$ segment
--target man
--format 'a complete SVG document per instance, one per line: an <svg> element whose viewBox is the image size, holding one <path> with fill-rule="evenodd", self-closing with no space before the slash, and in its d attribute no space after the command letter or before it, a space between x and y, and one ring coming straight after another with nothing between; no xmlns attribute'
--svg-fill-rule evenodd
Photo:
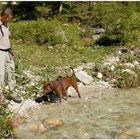
<svg viewBox="0 0 140 140"><path fill-rule="evenodd" d="M9 37L10 33L8 28L7 23L11 21L13 17L12 10L9 8L4 8L1 13L0 18L0 89L1 99L3 96L4 92L3 92L6 86L8 87L9 93L11 93L10 98L8 98L18 103L21 103L22 100L15 94L12 92L14 89L16 83L14 75L15 66L14 64L12 51L11 50Z"/></svg>

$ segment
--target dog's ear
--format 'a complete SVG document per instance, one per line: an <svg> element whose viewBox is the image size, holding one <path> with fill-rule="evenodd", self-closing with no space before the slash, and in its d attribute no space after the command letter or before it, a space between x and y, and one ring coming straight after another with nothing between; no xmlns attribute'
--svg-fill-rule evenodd
<svg viewBox="0 0 140 140"><path fill-rule="evenodd" d="M51 86L50 82L46 81L43 87L43 89L47 89L52 87Z"/></svg>

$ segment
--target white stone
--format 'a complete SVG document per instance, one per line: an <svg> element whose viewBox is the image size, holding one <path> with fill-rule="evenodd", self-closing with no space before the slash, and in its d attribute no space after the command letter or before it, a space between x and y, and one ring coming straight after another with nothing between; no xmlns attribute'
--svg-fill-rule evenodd
<svg viewBox="0 0 140 140"><path fill-rule="evenodd" d="M134 68L135 67L134 64L130 63L125 63L124 65L130 68Z"/></svg>
<svg viewBox="0 0 140 140"><path fill-rule="evenodd" d="M102 73L98 72L97 74L97 78L102 79L103 76Z"/></svg>
<svg viewBox="0 0 140 140"><path fill-rule="evenodd" d="M79 71L75 73L76 77L83 83L87 85L92 83L93 82L93 78L90 76L84 71Z"/></svg>
<svg viewBox="0 0 140 140"><path fill-rule="evenodd" d="M115 70L115 66L113 65L109 68L113 71Z"/></svg>
<svg viewBox="0 0 140 140"><path fill-rule="evenodd" d="M100 35L92 35L92 37L95 41L99 39L100 37Z"/></svg>
<svg viewBox="0 0 140 140"><path fill-rule="evenodd" d="M91 69L95 68L95 63L93 62L89 62L83 65L85 66L82 66L86 69Z"/></svg>

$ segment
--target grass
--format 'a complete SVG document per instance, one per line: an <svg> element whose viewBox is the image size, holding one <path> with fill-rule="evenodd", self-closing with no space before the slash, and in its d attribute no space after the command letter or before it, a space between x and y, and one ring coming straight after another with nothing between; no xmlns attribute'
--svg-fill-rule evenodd
<svg viewBox="0 0 140 140"><path fill-rule="evenodd" d="M14 53L14 57L16 66L20 69L26 69L30 67L31 66L44 66L50 68L54 67L69 66L76 67L81 64L83 63L90 62L96 62L101 63L104 58L105 57L110 54L116 50L116 47L105 47L107 48L102 47L98 49L88 48L80 48L68 47L68 46L64 44L65 45L46 46L41 46L30 44L23 44L22 42L13 40L12 42L12 46Z"/></svg>

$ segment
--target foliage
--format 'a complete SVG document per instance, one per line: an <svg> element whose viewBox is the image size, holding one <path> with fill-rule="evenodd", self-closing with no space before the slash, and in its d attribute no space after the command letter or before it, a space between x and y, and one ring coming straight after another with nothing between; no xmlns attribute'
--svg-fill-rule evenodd
<svg viewBox="0 0 140 140"><path fill-rule="evenodd" d="M16 24L18 23L13 23L11 26L12 38L16 40L21 40L25 43L29 42L33 44L34 43L38 43L36 44L42 45L48 43L46 44L50 44L52 45L62 43L62 37L60 35L56 34L56 31L60 29L58 27L56 23L55 25L55 21L46 22L45 20L39 20L37 21L27 22L23 22Z"/></svg>
<svg viewBox="0 0 140 140"><path fill-rule="evenodd" d="M1 105L0 108L0 138L4 138L2 139L9 138L14 138L13 128L12 125L10 115L12 114L7 110L7 106L5 105Z"/></svg>
<svg viewBox="0 0 140 140"><path fill-rule="evenodd" d="M128 62L132 63L135 59L135 56L130 53L127 53L123 55L120 57L121 62L127 63Z"/></svg>
<svg viewBox="0 0 140 140"><path fill-rule="evenodd" d="M132 74L126 71L124 72L121 71L114 82L115 87L122 88L132 88L133 86L133 88L137 86L138 84L138 79L139 79L136 75L138 74L134 75L136 74Z"/></svg>
<svg viewBox="0 0 140 140"><path fill-rule="evenodd" d="M70 46L81 46L83 45L81 40L80 37L77 24L74 25L70 24L69 24L66 26L60 23L59 21L55 20L48 21L41 19L39 20L30 22L30 21L16 23L12 23L11 26L12 39L19 40L23 41L23 43L29 43L41 45L51 45L62 44L66 42L66 38L67 39Z"/></svg>
<svg viewBox="0 0 140 140"><path fill-rule="evenodd" d="M9 6L11 6L14 12L15 17L15 21L20 20L31 20L35 19L36 20L42 18L47 19L45 18L52 20L56 19L61 23L63 22L80 23L81 28L86 27L87 31L91 31L95 28L102 28L106 29L106 31L96 43L102 46L120 45L126 45L130 43L132 44L135 43L140 44L139 36L140 36L139 28L140 26L140 12L139 8L140 6L139 2L51 2L48 1L44 2L17 2L17 5L11 5L9 1ZM40 33L38 33L38 42L40 43L48 41L48 39L44 39L44 31L45 33L47 29L43 27L45 26L39 27L35 25L39 30L45 30ZM91 32L86 32L85 35L86 37L91 38ZM56 40L61 40L60 38L55 36ZM60 12L60 7L62 4L62 12ZM55 34L51 33L52 37ZM39 25L41 26L43 23Z"/></svg>

